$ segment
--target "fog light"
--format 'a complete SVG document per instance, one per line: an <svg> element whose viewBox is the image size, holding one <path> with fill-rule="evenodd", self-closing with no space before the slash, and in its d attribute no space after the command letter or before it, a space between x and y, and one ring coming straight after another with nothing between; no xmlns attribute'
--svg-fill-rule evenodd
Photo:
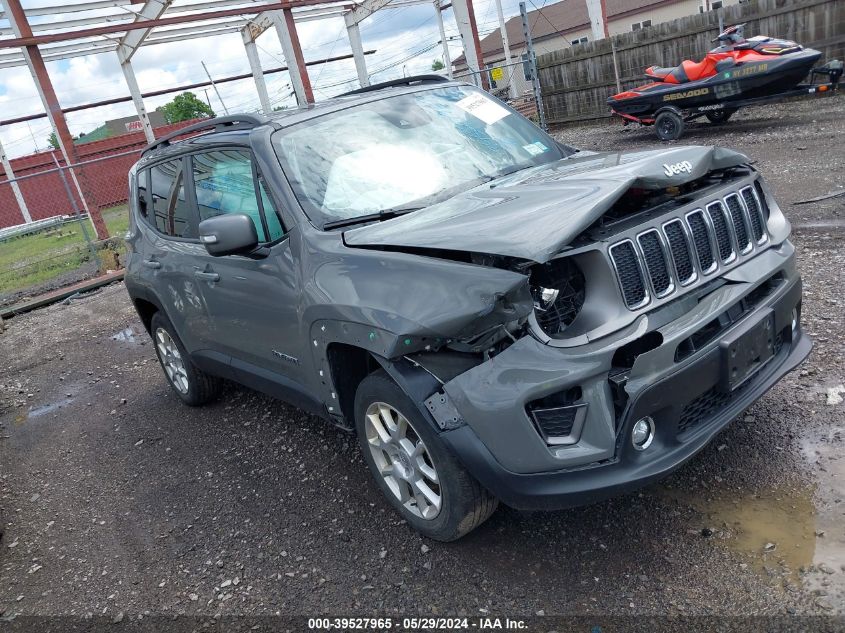
<svg viewBox="0 0 845 633"><path fill-rule="evenodd" d="M647 416L637 421L633 426L631 433L631 438L634 448L638 450L644 450L650 446L654 438L655 430L655 424L651 417Z"/></svg>
<svg viewBox="0 0 845 633"><path fill-rule="evenodd" d="M799 313L797 307L793 309L792 314L791 327L793 335L797 331L799 323Z"/></svg>

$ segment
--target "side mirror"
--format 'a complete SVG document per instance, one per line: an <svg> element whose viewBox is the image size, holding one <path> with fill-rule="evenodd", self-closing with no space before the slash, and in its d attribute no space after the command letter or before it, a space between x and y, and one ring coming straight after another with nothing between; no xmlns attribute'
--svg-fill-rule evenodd
<svg viewBox="0 0 845 633"><path fill-rule="evenodd" d="M258 249L258 238L255 226L252 219L247 214L224 214L204 220L199 225L199 239L211 256L221 256L237 254L242 255L249 255Z"/></svg>

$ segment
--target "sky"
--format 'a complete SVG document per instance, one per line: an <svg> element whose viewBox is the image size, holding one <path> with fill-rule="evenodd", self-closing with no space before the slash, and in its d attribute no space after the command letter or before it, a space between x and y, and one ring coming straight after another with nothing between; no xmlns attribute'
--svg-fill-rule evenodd
<svg viewBox="0 0 845 633"><path fill-rule="evenodd" d="M366 56L372 82L428 72L434 59L442 59L439 31L433 4L380 10L362 22L360 28L365 51L375 49L377 54ZM233 33L213 37L142 47L133 58L133 65L142 93L207 80L202 61L214 78L246 73L250 71L240 34ZM110 52L47 63L60 104L64 107L129 95L115 52ZM44 111L28 67L0 69L0 120ZM351 53L343 18L333 18L297 24L298 32L306 61ZM0 127L0 138L8 156L17 157L46 147L51 128L47 118ZM316 99L321 100L358 87L354 61L349 60L308 67ZM68 114L67 119L72 135L91 131L107 120L133 115L135 111L132 101ZM259 104L254 82L250 79L219 85L222 100L230 112L257 111ZM270 29L258 39L259 56L264 69L286 65L275 31ZM265 76L273 106L295 105L288 75L284 72ZM499 28L495 0L474 0L474 7L481 37ZM450 53L453 59L463 52L452 11L447 9L444 15L447 38L454 37L450 44ZM208 100L217 114L224 114L222 105L213 90L197 89L197 96ZM519 0L502 0L505 19L519 13ZM145 99L147 110L153 110L171 100L175 94ZM32 17L31 24L74 18L84 14ZM55 5L56 0L21 0L25 9ZM0 29L10 27L7 20L0 19ZM186 0L175 0L179 4L187 4Z"/></svg>

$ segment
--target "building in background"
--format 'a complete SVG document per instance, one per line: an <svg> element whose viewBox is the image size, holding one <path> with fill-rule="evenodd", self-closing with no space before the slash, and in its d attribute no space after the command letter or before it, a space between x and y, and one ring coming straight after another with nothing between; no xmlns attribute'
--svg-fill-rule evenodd
<svg viewBox="0 0 845 633"><path fill-rule="evenodd" d="M107 130L109 136L116 136L129 133L143 131L143 127L140 120L136 115L108 121L103 125ZM154 129L168 125L163 113L158 110L148 112L148 116L151 124Z"/></svg>
<svg viewBox="0 0 845 633"><path fill-rule="evenodd" d="M536 55L540 55L591 41L593 37L587 7L586 0L564 0L529 12L528 19ZM608 31L612 35L633 31L686 16L739 3L742 0L606 0ZM496 29L481 40L481 45L484 67L490 69L502 64L505 58L500 30ZM525 59L525 42L521 16L517 15L505 22L512 59ZM517 86L516 94L521 94L531 86L526 63L523 68L504 73L504 80L490 79L495 90L506 91L508 81L512 80ZM453 63L455 77L470 80L465 57L461 55Z"/></svg>

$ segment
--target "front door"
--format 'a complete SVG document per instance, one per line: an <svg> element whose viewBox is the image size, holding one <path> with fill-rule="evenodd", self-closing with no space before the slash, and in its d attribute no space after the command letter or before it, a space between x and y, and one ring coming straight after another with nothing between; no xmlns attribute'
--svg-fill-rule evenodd
<svg viewBox="0 0 845 633"><path fill-rule="evenodd" d="M276 207L248 149L240 147L222 147L191 155L191 169L200 221L226 213L244 213L252 217L261 244L269 248L270 255L260 260L238 255L214 257L205 253L195 260L195 276L207 306L210 324L208 335L214 348L232 357L234 371L248 372L270 379L277 377L264 375L269 371L300 385L306 382L301 372L305 344L299 338L298 311L300 296L295 263L290 250L290 241L283 228Z"/></svg>

